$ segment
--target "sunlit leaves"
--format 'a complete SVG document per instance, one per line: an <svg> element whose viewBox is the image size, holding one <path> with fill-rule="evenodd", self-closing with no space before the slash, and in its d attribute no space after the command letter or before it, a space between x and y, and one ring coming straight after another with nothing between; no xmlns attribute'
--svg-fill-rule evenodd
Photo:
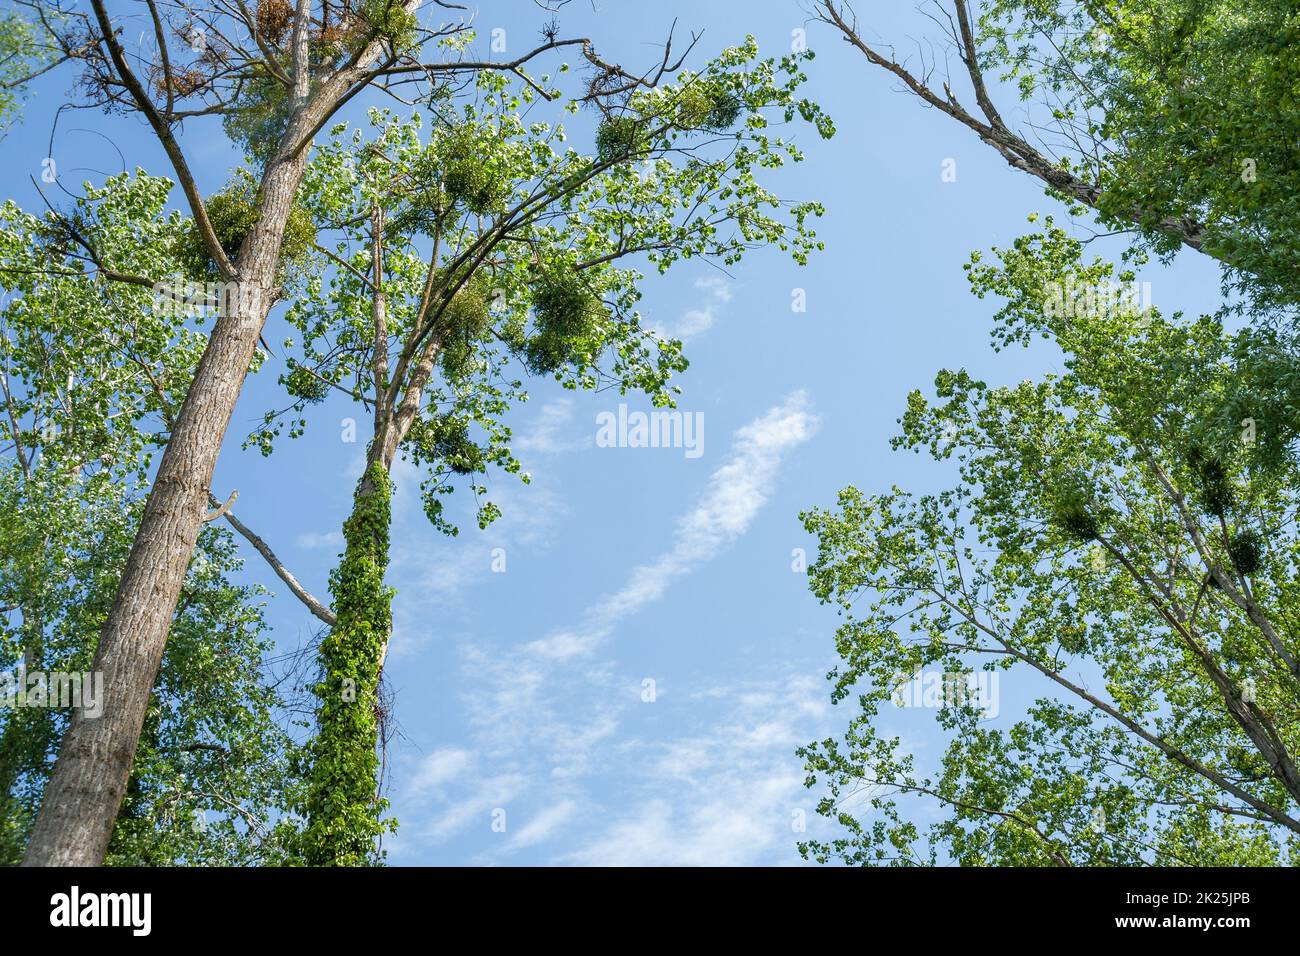
<svg viewBox="0 0 1300 956"><path fill-rule="evenodd" d="M1294 530L1300 484L1293 453L1294 425L1273 398L1277 383L1253 363L1254 332L1231 333L1218 321L1123 310L1056 314L1044 307L1052 281L1102 282L1116 277L1109 263L1084 260L1082 247L1048 222L1045 230L971 262L973 291L1001 302L992 334L996 348L1046 338L1062 350L1064 370L1035 382L995 387L960 370L940 372L931 396L909 395L896 447L925 453L955 472L951 490L928 494L841 492L835 507L814 509L803 517L821 547L808 576L814 593L843 612L833 696L858 700L859 710L843 736L804 748L810 785L825 785L831 796L821 809L844 827L842 836L804 846L817 859L912 864L945 858L968 865L1278 864L1294 859L1296 838L1243 797L1294 815L1295 801L1231 710L1248 694L1255 717L1292 753L1300 745L1299 688L1284 653L1300 650L1286 633L1280 652L1259 622L1287 630L1296 619L1300 542ZM897 684L920 669L956 674L983 667L1006 668L1002 686L1037 701L1010 722L984 723L976 709L950 702L933 713L950 746L942 756L919 761L899 743L891 696ZM1240 424L1225 423L1224 408L1257 412L1278 437L1273 447L1242 439ZM1300 360L1287 340L1271 334L1264 339L1276 362ZM1187 758L1177 761L1134 732L1143 727ZM937 807L936 823L918 826Z"/></svg>
<svg viewBox="0 0 1300 956"><path fill-rule="evenodd" d="M523 375L551 375L566 388L638 390L662 406L674 401L672 377L686 367L680 342L663 340L644 328L636 309L643 277L637 264L663 272L684 259L734 265L751 249L775 245L802 263L819 245L811 226L823 209L814 201L786 203L761 182L770 171L801 157L793 142L776 134L774 127L806 121L825 137L834 131L819 107L798 95L806 55L760 61L752 39L656 88L636 91L597 122L591 152L575 149L562 126L521 115L537 91L493 71L477 77L475 95L443 110L402 119L387 110L371 110L368 129L337 124L319 146L308 169L301 197L334 257L295 279L287 318L297 333L290 409L273 411L250 440L268 452L285 421L296 435L306 426L305 405L321 393L308 377L372 402L375 355L373 236L381 229L384 327L390 375L413 336L435 344L437 373L425 387L426 426L414 430L402 449L432 468L425 488L426 512L447 531L440 497L474 473L440 462L426 439L438 421L465 421L480 453L473 461L518 473L501 416L524 397ZM398 395L407 383L387 381Z"/></svg>

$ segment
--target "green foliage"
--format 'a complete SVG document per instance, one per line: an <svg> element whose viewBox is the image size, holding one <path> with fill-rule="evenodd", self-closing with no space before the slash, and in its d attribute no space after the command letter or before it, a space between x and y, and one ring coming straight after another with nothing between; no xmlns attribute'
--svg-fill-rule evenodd
<svg viewBox="0 0 1300 956"><path fill-rule="evenodd" d="M27 79L53 62L59 52L44 25L60 26L64 18L58 10L45 11L44 22L28 18L17 10L0 11L0 136L21 113L21 105L27 91Z"/></svg>
<svg viewBox="0 0 1300 956"><path fill-rule="evenodd" d="M583 281L583 277L572 269L565 269L540 276L533 288L533 305L535 316L535 330L524 345L524 352L530 371L536 374L552 373L583 355L599 351L602 324L610 318L609 310Z"/></svg>
<svg viewBox="0 0 1300 956"><path fill-rule="evenodd" d="M258 204L258 182L249 171L240 169L223 190L207 198L205 205L216 236L227 256L234 260L245 238L251 233L261 214ZM296 203L289 216L282 239L280 259L282 269L301 268L311 255L316 236L316 227L308 211ZM187 274L193 276L216 276L217 270L192 220L179 239L177 253L186 266Z"/></svg>
<svg viewBox="0 0 1300 956"><path fill-rule="evenodd" d="M359 11L360 18L367 23L375 35L386 38L393 47L400 50L407 46L418 23L416 15L407 11L405 4L398 0L364 0L364 4Z"/></svg>
<svg viewBox="0 0 1300 956"><path fill-rule="evenodd" d="M660 95L651 95L635 102L637 108L629 112L615 112L604 116L598 126L595 141L597 161L604 163L639 158L652 152L656 138L668 131L718 133L731 130L747 111L746 99L722 74L686 75L678 85Z"/></svg>
<svg viewBox="0 0 1300 956"><path fill-rule="evenodd" d="M151 450L166 440L158 423L159 413L173 410L183 398L191 370L200 356L206 338L189 325L185 307L148 287L107 281L89 266L60 216L27 214L11 202L0 206L0 282L10 297L5 303L6 345L25 378L23 389L10 389L22 442L40 451L47 435L58 434L59 446L70 461L84 465L110 455L105 465L131 470L135 480L147 484ZM176 254L174 237L186 227L180 214L165 211L173 184L138 172L110 178L101 188L89 188L64 216L95 249L106 267L122 273L163 280L184 272L185 264Z"/></svg>
<svg viewBox="0 0 1300 956"><path fill-rule="evenodd" d="M487 276L479 274L474 276L454 293L442 311L442 325L448 340L454 339L476 341L489 331L491 320L490 310L492 291L488 286Z"/></svg>
<svg viewBox="0 0 1300 956"><path fill-rule="evenodd" d="M286 829L277 822L295 785L287 770L295 745L280 724L283 703L264 675L272 643L264 637L259 590L230 583L241 567L228 532L206 529L184 589L141 736L127 792L109 847L105 865L250 865L282 862L286 848ZM90 481L63 489L58 482L25 483L11 466L0 483L9 518L0 529L0 589L22 606L0 630L0 669L12 672L26 653L36 655L32 670L88 672L100 629L107 614L143 502L140 488L127 498L108 481ZM15 865L21 857L67 722L68 711L39 708L0 708L0 864Z"/></svg>
<svg viewBox="0 0 1300 956"><path fill-rule="evenodd" d="M469 475L482 472L487 462L482 450L470 437L470 420L452 415L444 415L431 419L421 419L411 435L411 442L420 446L430 459L442 462L457 475Z"/></svg>
<svg viewBox="0 0 1300 956"><path fill-rule="evenodd" d="M35 671L88 671L139 521L151 475L153 450L166 441L168 421L185 392L206 340L148 287L106 281L89 267L58 218L26 214L11 203L0 208L0 281L5 291L0 356L6 375L0 468L0 604L10 609L0 619L0 670L10 672L27 656ZM295 747L282 723L284 703L266 674L270 642L265 638L260 589L234 583L242 569L229 533L209 525L202 533L183 587L106 861L109 865L250 865L282 862L287 828L281 819L296 783L286 770ZM114 177L76 202L67 214L107 267L129 274L165 276L182 268L172 254L181 216L166 212L171 183L139 173ZM0 707L0 863L14 864L20 857L68 721L68 710Z"/></svg>
<svg viewBox="0 0 1300 956"><path fill-rule="evenodd" d="M377 840L393 827L382 818L388 804L376 791L378 760L376 749L382 703L378 694L382 657L390 633L392 591L383 584L387 566L392 485L387 473L377 462L369 466L357 488L353 510L344 526L345 551L341 562L331 575L330 586L337 623L319 647L321 679L314 689L319 700L316 735L309 744L304 769L308 785L302 812L307 821L298 843L299 862L312 866L355 866L375 864L382 860Z"/></svg>
<svg viewBox="0 0 1300 956"><path fill-rule="evenodd" d="M1018 81L1026 98L1040 98L1052 118L1080 148L1062 162L1098 186L1102 221L1127 228L1136 218L1154 249L1170 254L1178 245L1158 228L1165 221L1202 223L1204 249L1229 265L1228 280L1253 308L1284 306L1293 314L1300 292L1294 267L1300 242L1300 170L1290 146L1300 138L1297 77L1300 72L1300 16L1291 0L1171 0L1159 3L1131 0L1084 4L1038 0L994 0L982 18L982 59Z"/></svg>
<svg viewBox="0 0 1300 956"><path fill-rule="evenodd" d="M683 88L676 105L676 124L684 129L700 129L712 132L723 132L732 128L744 111L744 103L740 97L722 86L705 83L693 83Z"/></svg>
<svg viewBox="0 0 1300 956"><path fill-rule="evenodd" d="M643 149L645 144L644 128L641 120L634 116L612 115L603 118L598 127L595 142L597 160L603 163L616 160L620 158L633 156Z"/></svg>
<svg viewBox="0 0 1300 956"><path fill-rule="evenodd" d="M1259 571L1263 563L1262 556L1263 545L1260 535L1251 529L1232 536L1228 542L1227 553L1229 562L1239 575L1243 577L1253 575Z"/></svg>
<svg viewBox="0 0 1300 956"><path fill-rule="evenodd" d="M288 375L282 377L282 383L285 387L288 394L296 399L309 404L316 404L324 400L329 392L329 383L323 380L311 370L292 361Z"/></svg>
<svg viewBox="0 0 1300 956"><path fill-rule="evenodd" d="M503 206L505 197L504 182L491 176L491 170L474 155L465 155L449 163L445 171L443 182L448 198L454 203L458 203L477 216L498 210Z"/></svg>
<svg viewBox="0 0 1300 956"><path fill-rule="evenodd" d="M759 182L761 174L803 157L773 126L800 118L828 137L834 129L816 105L798 95L808 54L759 61L753 39L659 90L632 97L616 115L645 130L645 150L634 157L613 157L598 136L593 157L566 147L563 127L521 118L536 93L495 74L480 76L477 102L439 114L427 133L420 116L403 123L383 110L370 113L371 138L340 123L313 157L301 195L315 222L353 222L332 248L354 269L300 274L292 284L288 320L301 336L301 365L348 393L373 381L373 292L359 276L371 274L370 231L376 205L384 211L385 318L393 356L407 340L416 317L422 315L437 343L437 372L423 404L431 414L473 421L482 461L519 473L500 415L525 395L517 369L555 377L567 388L642 390L661 406L674 402L671 377L686 367L680 342L660 340L643 327L635 310L642 275L633 268L616 268L617 259L638 257L662 272L686 258L733 264L750 250L773 244L801 263L820 246L810 224L822 211L819 203L783 203ZM248 441L268 452L285 426L293 436L307 428L306 406L313 398L301 373L293 386L291 409L272 411ZM434 467L424 490L428 513L442 521L441 497L454 489L453 479L476 476L437 465L426 443L407 437L402 450ZM434 239L441 259L431 286L420 238ZM700 122L718 127L739 122L745 120L726 142L716 142ZM490 241L491 255L476 263L454 250L475 250ZM509 220L502 211L529 198Z"/></svg>
<svg viewBox="0 0 1300 956"><path fill-rule="evenodd" d="M1204 509L1209 513L1216 516L1224 516L1232 505L1233 499L1232 487L1227 468L1222 461L1215 457L1205 455L1199 447L1192 447L1188 454L1188 466L1196 480L1195 487L1197 496Z"/></svg>
<svg viewBox="0 0 1300 956"><path fill-rule="evenodd" d="M896 447L920 451L957 467L951 488L935 494L841 492L836 506L802 516L820 551L808 574L813 593L842 612L833 698L859 703L845 734L803 747L809 786L826 788L819 810L839 824L840 836L800 845L810 859L893 865L1293 865L1300 845L1300 781L1292 758L1300 744L1296 646L1288 625L1300 611L1300 540L1292 518L1300 504L1300 469L1293 455L1241 440L1242 412L1288 436L1296 433L1274 397L1278 379L1255 364L1260 343L1276 367L1300 361L1300 346L1272 333L1229 332L1218 319L1124 313L1062 316L1046 308L1051 281L1103 282L1114 274L1108 263L1083 261L1082 246L1048 223L1044 233L1020 238L988 265L976 255L969 269L974 293L1003 300L992 335L996 348L1046 337L1064 353L1065 372L1034 382L992 387L959 370L937 376L935 403L910 395ZM968 701L948 700L932 714L949 745L933 757L902 746L911 725L889 702L902 677L922 670L969 674L980 668L1000 674L1004 697L1036 698L1023 712L989 721Z"/></svg>
<svg viewBox="0 0 1300 956"><path fill-rule="evenodd" d="M289 90L281 81L265 73L259 73L242 87L239 95L222 117L223 128L231 141L242 145L259 170L265 168L273 157L287 129L292 113L292 104Z"/></svg>
<svg viewBox="0 0 1300 956"><path fill-rule="evenodd" d="M1093 504L1091 496L1085 491L1077 487L1067 487L1056 493L1052 509L1052 520L1067 536L1084 542L1095 540L1099 535L1097 522L1092 512Z"/></svg>

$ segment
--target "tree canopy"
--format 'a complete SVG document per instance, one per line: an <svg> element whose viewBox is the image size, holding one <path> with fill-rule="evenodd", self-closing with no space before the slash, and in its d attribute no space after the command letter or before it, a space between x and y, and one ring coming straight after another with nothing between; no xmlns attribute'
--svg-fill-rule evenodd
<svg viewBox="0 0 1300 956"><path fill-rule="evenodd" d="M841 492L837 508L811 510L803 518L821 546L809 579L816 595L842 608L836 698L857 697L860 709L845 735L805 749L810 778L831 787L821 810L844 823L848 836L805 848L818 859L914 864L948 859L967 865L1259 865L1294 860L1300 787L1295 765L1299 646L1295 643L1296 511L1295 414L1261 363L1294 372L1296 349L1288 339L1229 329L1216 317L1188 318L1129 308L1059 313L1046 301L1053 283L1071 278L1080 288L1130 277L1102 260L1085 261L1080 243L1049 222L1044 230L969 266L973 291L1003 299L993 330L997 348L1046 335L1063 350L1066 371L1039 380L994 388L959 370L939 373L933 399L912 392L895 446L955 464L958 484L938 494ZM957 694L941 701L936 717L950 744L936 765L924 767L889 730L888 707L899 686L923 668L960 676L976 668L1006 672L1008 683L1041 695L1006 729L982 722L984 702ZM942 818L924 833L899 800L905 794L939 802Z"/></svg>
<svg viewBox="0 0 1300 956"><path fill-rule="evenodd" d="M1204 252L1224 264L1226 284L1254 311L1282 308L1290 319L1298 295L1294 277L1297 173L1289 148L1300 133L1300 113L1295 108L1299 21L1293 4L1280 0L1091 0L1081 3L1052 0L992 0L977 7L966 0L943 0L924 6L967 76L969 94L933 86L929 68L898 60L891 47L875 46L849 3L819 0L814 11L877 67L890 73L924 103L965 125L1016 168L1042 179L1052 193L1078 208L1093 208L1105 228L1135 233L1146 247L1167 256L1183 245ZM1023 130L1005 118L1011 107L995 81L1013 84L1022 102Z"/></svg>
<svg viewBox="0 0 1300 956"><path fill-rule="evenodd" d="M811 509L802 517L821 545L809 582L817 597L841 610L834 699L858 701L846 733L803 748L810 785L830 788L819 809L842 825L842 836L801 845L807 857L867 864L1060 865L1272 865L1295 863L1300 799L1296 763L1300 647L1295 636L1296 395L1294 165L1285 156L1295 138L1295 12L1289 4L1231 0L1054 2L994 0L975 12L962 0L935 16L961 61L975 107L868 42L847 4L819 2L817 13L876 66L898 77L922 101L968 127L1016 168L1036 176L1074 213L1091 207L1102 225L1131 238L1118 263L1085 256L1086 243L1047 220L1040 229L967 264L973 295L997 303L992 339L996 351L1045 339L1066 371L1017 384L989 385L961 369L940 371L932 395L910 393L893 447L929 455L956 483L939 493L841 491L836 507ZM1201 315L1163 314L1128 293L1151 254L1168 260L1182 246L1208 253L1222 264L1227 303L1207 303ZM937 675L934 715L948 747L934 760L911 751L892 716L916 675ZM1028 117L1022 134L1002 117L994 79L1016 83ZM999 686L1031 700L1012 721L990 723L988 707Z"/></svg>

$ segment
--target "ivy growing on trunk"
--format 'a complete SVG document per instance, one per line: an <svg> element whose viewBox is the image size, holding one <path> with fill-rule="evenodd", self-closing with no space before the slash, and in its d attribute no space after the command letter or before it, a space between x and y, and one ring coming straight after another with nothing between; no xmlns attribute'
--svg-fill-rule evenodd
<svg viewBox="0 0 1300 956"><path fill-rule="evenodd" d="M338 623L320 645L319 660L322 677L314 690L319 699L318 732L308 749L310 762L305 811L308 822L301 837L300 861L311 866L355 866L378 862L377 840L389 827L382 818L388 804L376 791L378 760L375 746L381 718L379 680L391 625L392 590L383 583L388 561L392 484L381 463L373 462L359 481L351 514L344 525L345 550L342 561L331 575L330 588Z"/></svg>

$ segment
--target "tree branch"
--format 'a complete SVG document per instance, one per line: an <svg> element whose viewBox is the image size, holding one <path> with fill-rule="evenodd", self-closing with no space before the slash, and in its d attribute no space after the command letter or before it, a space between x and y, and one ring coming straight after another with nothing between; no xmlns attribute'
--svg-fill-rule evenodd
<svg viewBox="0 0 1300 956"><path fill-rule="evenodd" d="M330 627L334 627L336 623L336 616L307 590L284 565L264 540L249 528L230 511L226 510L223 517L256 549L291 591L308 609L311 613ZM209 493L209 498L214 507L221 503L216 497Z"/></svg>

